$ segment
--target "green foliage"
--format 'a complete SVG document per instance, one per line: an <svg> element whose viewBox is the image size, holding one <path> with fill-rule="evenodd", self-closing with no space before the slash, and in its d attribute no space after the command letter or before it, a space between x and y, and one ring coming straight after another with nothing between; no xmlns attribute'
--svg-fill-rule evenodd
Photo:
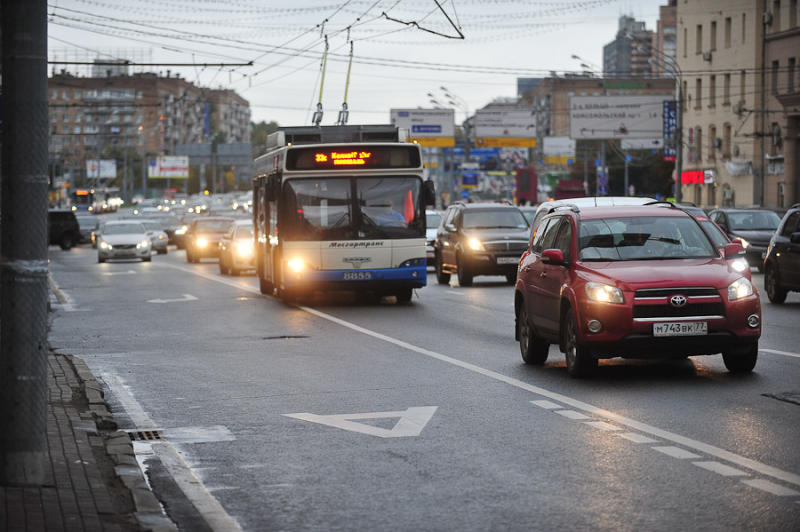
<svg viewBox="0 0 800 532"><path fill-rule="evenodd" d="M274 132L279 128L279 124L274 121L267 122L262 121L258 123L252 123L251 141L254 158L262 154L266 151L267 136Z"/></svg>

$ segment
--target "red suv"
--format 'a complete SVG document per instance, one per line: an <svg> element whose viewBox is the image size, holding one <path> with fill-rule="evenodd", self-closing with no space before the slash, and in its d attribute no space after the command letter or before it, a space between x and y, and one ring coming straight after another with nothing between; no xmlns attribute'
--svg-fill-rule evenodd
<svg viewBox="0 0 800 532"><path fill-rule="evenodd" d="M760 298L741 255L743 248L739 243L728 244L720 251L692 216L673 206L589 207L566 206L555 210L545 218L521 258L515 290L516 335L524 363L542 365L547 358L549 343L557 344L565 354L568 372L573 376L590 376L600 358L663 358L722 353L725 366L732 372L750 372L756 364L761 326Z"/></svg>

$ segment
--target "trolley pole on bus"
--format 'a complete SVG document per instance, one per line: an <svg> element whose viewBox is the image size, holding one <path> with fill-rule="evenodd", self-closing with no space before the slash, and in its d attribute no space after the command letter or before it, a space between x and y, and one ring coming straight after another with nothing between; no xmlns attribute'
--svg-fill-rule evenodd
<svg viewBox="0 0 800 532"><path fill-rule="evenodd" d="M45 479L46 437L48 265L47 261L48 157L47 44L46 2L42 0L3 0L0 27L2 34L2 183L0 193L2 216L0 223L0 405L0 485L41 485Z"/></svg>

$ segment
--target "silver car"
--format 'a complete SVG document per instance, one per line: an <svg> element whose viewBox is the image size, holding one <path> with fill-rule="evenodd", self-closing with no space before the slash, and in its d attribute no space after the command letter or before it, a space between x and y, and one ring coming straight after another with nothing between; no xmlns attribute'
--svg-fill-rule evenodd
<svg viewBox="0 0 800 532"><path fill-rule="evenodd" d="M242 270L255 269L255 259L253 233L253 224L251 220L237 220L222 237L219 243L220 254L219 265L220 273L224 275L229 274L234 276L239 275Z"/></svg>
<svg viewBox="0 0 800 532"><path fill-rule="evenodd" d="M126 221L110 221L103 224L102 231L97 237L98 263L104 263L107 259L138 258L145 262L151 261L152 244L144 226L140 222Z"/></svg>
<svg viewBox="0 0 800 532"><path fill-rule="evenodd" d="M163 229L161 223L156 220L142 220L141 222L144 226L151 241L152 248L159 254L167 254L168 250L168 238L167 234Z"/></svg>

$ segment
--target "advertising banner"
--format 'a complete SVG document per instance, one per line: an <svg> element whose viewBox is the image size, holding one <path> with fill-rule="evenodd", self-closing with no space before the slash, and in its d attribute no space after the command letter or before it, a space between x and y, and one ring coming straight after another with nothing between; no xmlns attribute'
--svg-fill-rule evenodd
<svg viewBox="0 0 800 532"><path fill-rule="evenodd" d="M189 175L189 156L160 156L155 159L150 159L148 167L148 179L160 178L181 179L188 179Z"/></svg>
<svg viewBox="0 0 800 532"><path fill-rule="evenodd" d="M576 141L568 137L545 137L543 140L543 154L547 156L562 156L575 157Z"/></svg>
<svg viewBox="0 0 800 532"><path fill-rule="evenodd" d="M475 140L475 146L486 148L497 147L522 148L532 148L537 146L536 131L536 119L535 112L531 109L496 110L492 109L483 109L476 112L474 120Z"/></svg>
<svg viewBox="0 0 800 532"><path fill-rule="evenodd" d="M664 161L675 161L677 154L676 148L677 134L677 103L675 100L663 101L663 137L665 145L664 148Z"/></svg>
<svg viewBox="0 0 800 532"><path fill-rule="evenodd" d="M461 167L462 181L462 189L473 189L478 188L480 172L478 163L463 163Z"/></svg>
<svg viewBox="0 0 800 532"><path fill-rule="evenodd" d="M112 159L92 159L86 161L86 168L87 178L115 178L117 173L116 170L116 160Z"/></svg>
<svg viewBox="0 0 800 532"><path fill-rule="evenodd" d="M455 143L454 135L455 131L455 111L451 109L390 109L390 116L391 123L408 131L409 141L416 142L424 147L453 147Z"/></svg>
<svg viewBox="0 0 800 532"><path fill-rule="evenodd" d="M569 108L570 118L570 138L575 139L617 139L632 138L645 139L663 136L663 126L662 122L664 95L649 95L647 96L571 96Z"/></svg>

